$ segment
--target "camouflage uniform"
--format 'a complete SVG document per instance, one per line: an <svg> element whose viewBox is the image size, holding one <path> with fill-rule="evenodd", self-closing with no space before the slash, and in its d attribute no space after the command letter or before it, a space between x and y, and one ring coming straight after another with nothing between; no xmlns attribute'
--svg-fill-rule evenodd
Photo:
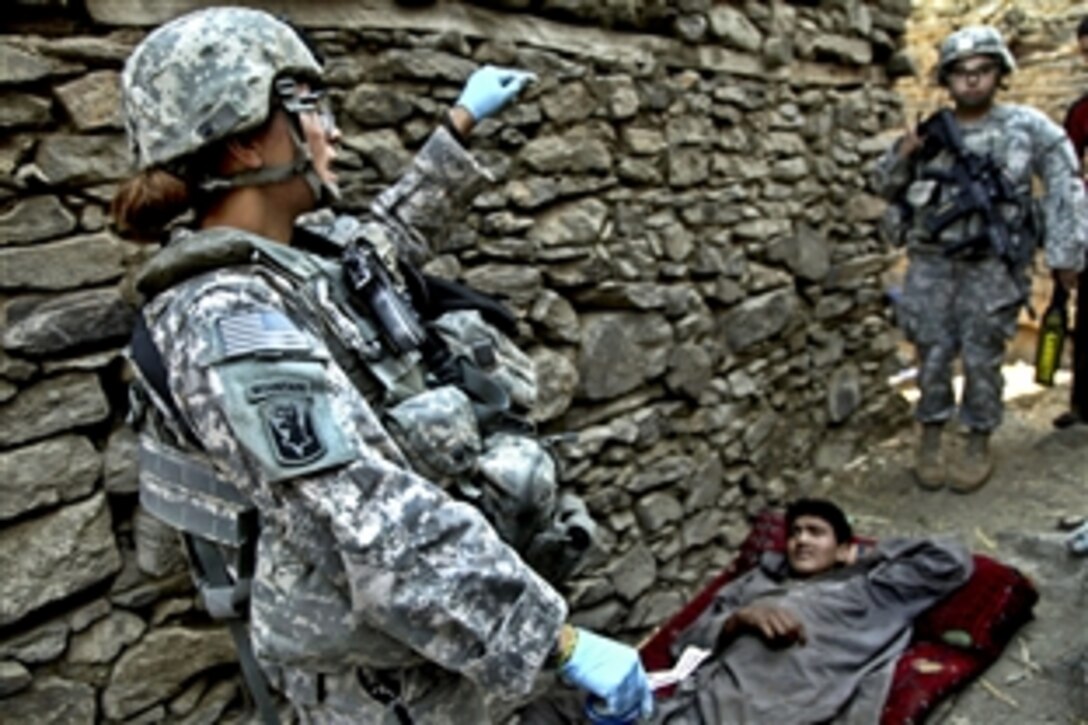
<svg viewBox="0 0 1088 725"><path fill-rule="evenodd" d="M950 245L979 235L982 220L976 215L953 222L934 239L926 230L926 221L957 194L956 188L924 176L927 169L948 169L951 165L951 154L945 150L926 163L900 157L895 145L879 160L875 173L875 186L886 199L904 199L911 212L905 215L892 207L884 225L887 236L906 246L909 263L898 313L906 336L918 349L920 398L915 417L924 424L947 421L956 408L952 384L952 364L958 353L962 357L965 380L960 416L970 430L991 431L1000 424L1003 410L1001 366L1007 341L1014 331L1019 311L1031 288L1026 264L1010 270L1003 261L992 255L976 259L950 258L942 251ZM1027 106L996 104L980 122L960 126L967 149L994 158L1014 185L1022 203L1001 208L1017 245L1035 246L1037 234L1025 223L1024 210L1032 208L1032 177L1038 177L1046 188L1041 207L1047 265L1054 269L1080 270L1087 241L1081 220L1086 212L1084 193L1071 147L1061 128L1041 113Z"/></svg>
<svg viewBox="0 0 1088 725"><path fill-rule="evenodd" d="M229 227L180 234L141 271L139 288L149 299L142 313L163 360L182 426L161 403L146 418L142 434L204 461L258 506L262 524L250 611L253 647L262 665L307 722L369 722L486 723L503 704L525 698L536 684L568 612L563 598L503 541L477 508L459 501L415 469L383 416L390 406L426 389L419 354L379 352L373 326L349 302L339 262ZM194 13L155 31L132 55L123 77L126 122L140 168L163 166L185 176L188 155L217 139L265 122L275 75L315 76L321 69L291 30L262 13L237 8ZM449 132L438 129L400 180L376 199L367 218L357 222L357 236L393 269L396 256L420 260L489 178ZM188 442L186 428L199 439L199 448ZM268 175L244 183L269 183Z"/></svg>
<svg viewBox="0 0 1088 725"><path fill-rule="evenodd" d="M568 612L562 598L502 542L482 515L415 472L377 413L379 403L359 393L369 387L366 369L346 370L335 351L353 349L352 331L343 325L351 310L327 310L296 289L297 279L277 273L277 265L320 266L328 261L227 227L182 236L161 253L141 277L142 290L156 294L143 311L167 365L170 389L220 475L253 499L262 511L262 532L251 609L254 646L259 657L308 718L324 722L342 704L354 721L381 722L394 716L358 683L356 668L375 681L395 680L411 717L422 722L487 722L483 693L511 699L528 694ZM450 220L476 190L484 174L446 131L439 129L421 152L409 174L376 201L370 227L381 226L386 240L418 239L417 214L433 229L436 219ZM214 267L174 283L170 274L198 272L188 259L216 259ZM263 249L278 256L278 264L246 264L246 257ZM231 259L238 242L249 242L249 251Z"/></svg>

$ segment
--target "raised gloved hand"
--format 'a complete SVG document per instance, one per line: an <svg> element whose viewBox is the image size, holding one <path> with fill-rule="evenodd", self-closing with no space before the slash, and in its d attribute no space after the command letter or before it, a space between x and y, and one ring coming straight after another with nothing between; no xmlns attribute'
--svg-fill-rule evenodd
<svg viewBox="0 0 1088 725"><path fill-rule="evenodd" d="M522 70L485 65L472 73L462 90L456 104L465 108L477 122L495 113L506 105L529 83L536 80L536 75Z"/></svg>
<svg viewBox="0 0 1088 725"><path fill-rule="evenodd" d="M577 640L568 660L560 668L561 674L572 683L602 700L606 712L632 720L640 716L647 717L653 712L653 696L637 651L629 646L582 629L577 629Z"/></svg>

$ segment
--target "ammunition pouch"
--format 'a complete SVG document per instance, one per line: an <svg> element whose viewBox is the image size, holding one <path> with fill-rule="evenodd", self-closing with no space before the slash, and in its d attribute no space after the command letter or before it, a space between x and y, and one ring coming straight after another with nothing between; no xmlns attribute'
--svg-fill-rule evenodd
<svg viewBox="0 0 1088 725"><path fill-rule="evenodd" d="M581 499L573 494L558 492L556 465L551 453L534 438L503 433L488 437L478 463L479 474L472 495L475 504L487 515L502 538L511 543L533 569L554 584L561 584L575 571L595 539L596 527Z"/></svg>
<svg viewBox="0 0 1088 725"><path fill-rule="evenodd" d="M447 385L421 393L385 411L386 425L416 470L447 489L452 495L477 507L485 516L502 539L515 548L534 569L556 584L572 572L594 539L595 527L580 499L572 495L559 496L557 466L551 453L535 438L509 432L493 433L481 441L476 416L468 397L458 388Z"/></svg>
<svg viewBox="0 0 1088 725"><path fill-rule="evenodd" d="M418 472L439 484L450 484L470 474L482 449L482 445L472 404L464 392L453 386L447 385L425 391L402 402L385 411L387 428L397 441Z"/></svg>
<svg viewBox="0 0 1088 725"><path fill-rule="evenodd" d="M487 323L477 310L457 310L440 315L433 323L434 329L446 344L453 355L468 359L489 377L502 387L513 404L524 410L529 410L535 405L537 394L535 366L531 358L523 352L505 335L495 327Z"/></svg>
<svg viewBox="0 0 1088 725"><path fill-rule="evenodd" d="M521 552L525 551L535 536L546 528L555 509L557 490L557 470L552 456L534 438L500 433L486 439L484 451L477 460L478 476L463 488L493 523L499 534Z"/></svg>

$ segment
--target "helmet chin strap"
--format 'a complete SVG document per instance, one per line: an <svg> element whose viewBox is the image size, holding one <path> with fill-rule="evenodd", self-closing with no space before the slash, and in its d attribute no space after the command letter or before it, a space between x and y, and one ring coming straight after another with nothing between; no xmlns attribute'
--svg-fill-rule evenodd
<svg viewBox="0 0 1088 725"><path fill-rule="evenodd" d="M322 179L314 165L312 155L300 132L300 121L297 114L289 113L290 121L288 129L293 149L293 159L291 163L267 166L222 177L207 177L197 184L202 193L208 194L234 188L274 184L299 176L303 177L315 200L315 208L326 206L340 199L341 195L337 186Z"/></svg>

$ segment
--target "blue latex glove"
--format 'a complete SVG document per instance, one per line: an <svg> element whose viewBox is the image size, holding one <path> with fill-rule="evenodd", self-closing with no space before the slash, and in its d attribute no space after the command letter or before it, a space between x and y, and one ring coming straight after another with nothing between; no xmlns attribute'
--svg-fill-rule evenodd
<svg viewBox="0 0 1088 725"><path fill-rule="evenodd" d="M473 72L467 81L456 103L469 111L475 121L480 121L506 106L529 83L536 80L536 74L520 70L486 65Z"/></svg>
<svg viewBox="0 0 1088 725"><path fill-rule="evenodd" d="M579 628L577 642L569 660L561 667L561 674L569 681L603 701L605 711L609 713L648 717L653 712L653 696L637 651L629 646Z"/></svg>

